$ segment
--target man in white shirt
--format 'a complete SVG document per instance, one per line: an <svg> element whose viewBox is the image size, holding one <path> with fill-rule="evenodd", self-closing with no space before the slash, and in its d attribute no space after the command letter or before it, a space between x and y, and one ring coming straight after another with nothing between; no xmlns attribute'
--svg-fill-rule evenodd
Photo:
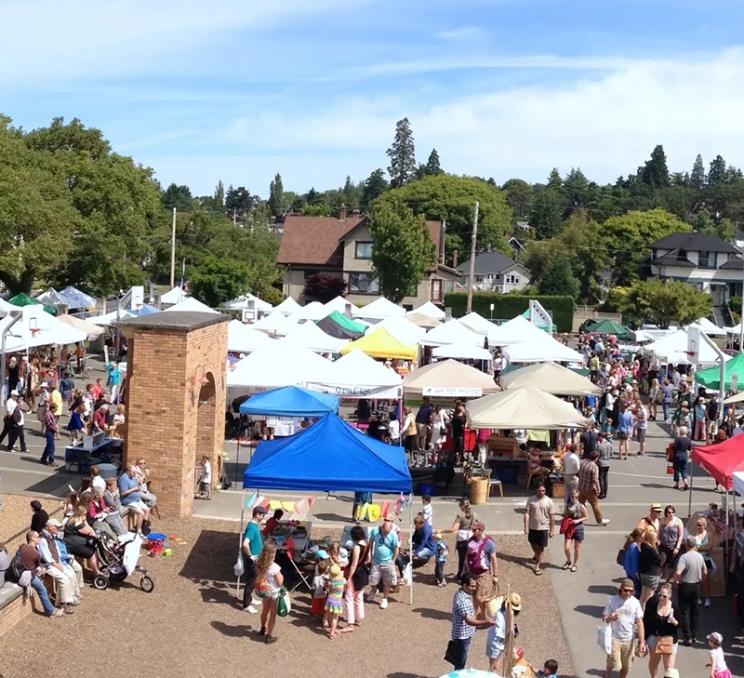
<svg viewBox="0 0 744 678"><path fill-rule="evenodd" d="M18 391L14 389L15 390L11 390L10 395L6 401L6 413L4 417L2 432L0 434L0 446L6 438L10 434L12 425L12 418L13 412L17 406L17 399L19 395Z"/></svg>
<svg viewBox="0 0 744 678"><path fill-rule="evenodd" d="M579 456L575 452L572 445L567 447L567 451L562 460L563 466L563 471L565 487L565 495L567 499L573 489L578 489L578 475L580 464Z"/></svg>
<svg viewBox="0 0 744 678"><path fill-rule="evenodd" d="M15 393L14 399L16 404L12 409L10 416L10 427L8 443L8 452L14 451L16 441L20 441L21 452L26 454L27 450L24 432L24 426L25 420L23 408L19 406L19 394L14 390L11 394Z"/></svg>
<svg viewBox="0 0 744 678"><path fill-rule="evenodd" d="M603 621L610 624L612 637L611 652L607 656L606 668L604 674L605 678L612 678L613 671L619 671L620 678L627 678L633 661L634 637L634 632L636 625L638 630L639 648L640 654L645 654L645 631L643 621L643 612L639 600L634 597L635 585L631 579L625 578L620 583L618 593L610 598L603 612Z"/></svg>

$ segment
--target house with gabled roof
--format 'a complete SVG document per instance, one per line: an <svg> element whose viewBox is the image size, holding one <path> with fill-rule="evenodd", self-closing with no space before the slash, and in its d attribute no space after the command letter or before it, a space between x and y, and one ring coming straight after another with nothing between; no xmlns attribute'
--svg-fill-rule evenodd
<svg viewBox="0 0 744 678"><path fill-rule="evenodd" d="M303 292L307 278L319 273L343 278L347 284L346 298L358 305L364 305L380 294L378 280L372 266L373 241L366 217L360 214L349 215L342 209L339 217L316 217L300 215L287 215L284 220L282 238L276 262L284 267L283 293L299 301L303 301ZM444 264L444 228L441 221L427 221L426 225L437 254L437 263L431 266L419 284L415 296L405 297L401 302L404 306L417 307L428 301L441 305L447 292L452 291L455 282L459 277L456 270Z"/></svg>
<svg viewBox="0 0 744 678"><path fill-rule="evenodd" d="M531 280L531 273L528 269L500 251L494 250L476 255L475 260L473 289L480 291L493 291L503 293L521 290L528 286ZM466 260L458 268L463 286L468 289L469 283L470 261Z"/></svg>

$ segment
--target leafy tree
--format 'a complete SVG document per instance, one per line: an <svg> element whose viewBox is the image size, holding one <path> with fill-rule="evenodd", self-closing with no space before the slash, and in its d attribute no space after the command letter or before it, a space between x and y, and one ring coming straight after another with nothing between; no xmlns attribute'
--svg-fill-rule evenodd
<svg viewBox="0 0 744 678"><path fill-rule="evenodd" d="M239 220L243 220L250 210L253 205L254 199L246 188L242 186L235 188L230 186L225 196L225 210L230 218L234 213Z"/></svg>
<svg viewBox="0 0 744 678"><path fill-rule="evenodd" d="M689 224L683 222L673 215L661 209L647 211L633 211L606 220L602 226L604 237L604 244L613 261L613 271L616 284L627 285L639 278L641 261L649 255L650 245L655 241L674 232L688 232L692 229Z"/></svg>
<svg viewBox="0 0 744 678"><path fill-rule="evenodd" d="M80 216L69 203L68 178L50 154L30 149L21 132L11 127L9 118L0 117L0 279L12 294L23 292L29 293L36 277L49 277L64 263L72 245L72 237L80 223Z"/></svg>
<svg viewBox="0 0 744 678"><path fill-rule="evenodd" d="M351 177L347 175L344 186L341 190L341 194L340 197L347 210L348 214L360 208L360 204L362 196L362 189L361 185L356 185L352 182Z"/></svg>
<svg viewBox="0 0 744 678"><path fill-rule="evenodd" d="M212 254L206 254L198 264L190 268L189 277L192 291L195 296L211 307L215 307L248 291L249 287L249 270L247 265L238 259L218 257Z"/></svg>
<svg viewBox="0 0 744 678"><path fill-rule="evenodd" d="M429 236L423 216L414 216L414 212L399 198L391 200L379 199L374 205L370 215L370 229L373 241L372 264L378 275L381 294L398 303L403 297L414 294L428 267L435 262L434 245Z"/></svg>
<svg viewBox="0 0 744 678"><path fill-rule="evenodd" d="M533 189L531 185L522 179L513 178L506 181L501 188L505 193L507 202L512 210L513 214L516 219L521 219L529 217L533 195Z"/></svg>
<svg viewBox="0 0 744 678"><path fill-rule="evenodd" d="M370 175L363 184L362 194L360 204L360 208L364 214L368 212L373 202L385 192L389 188L387 180L386 180L382 169L376 169Z"/></svg>
<svg viewBox="0 0 744 678"><path fill-rule="evenodd" d="M408 183L414 178L416 171L415 150L412 130L408 118L406 117L396 123L395 136L392 145L386 152L391 161L388 170L390 177L390 183L392 187L401 187Z"/></svg>
<svg viewBox="0 0 744 678"><path fill-rule="evenodd" d="M222 180L219 180L214 192L213 198L215 205L219 208L224 207L225 199L225 189Z"/></svg>
<svg viewBox="0 0 744 678"><path fill-rule="evenodd" d="M161 202L164 208L171 210L174 208L182 210L187 210L193 208L193 199L190 188L185 185L178 185L171 183L161 196Z"/></svg>
<svg viewBox="0 0 744 678"><path fill-rule="evenodd" d="M646 162L644 166L640 171L641 181L650 186L656 188L664 187L669 185L669 174L665 152L662 145L657 145L652 152L650 160Z"/></svg>
<svg viewBox="0 0 744 678"><path fill-rule="evenodd" d="M572 272L571 263L568 257L563 255L558 255L551 259L537 282L538 289L541 294L550 295L567 295L576 300L580 291L580 284Z"/></svg>
<svg viewBox="0 0 744 678"><path fill-rule="evenodd" d="M281 176L278 172L274 178L274 180L270 183L268 204L271 215L277 217L286 212L287 201L285 199L285 193Z"/></svg>
<svg viewBox="0 0 744 678"><path fill-rule="evenodd" d="M309 277L306 281L305 286L303 291L303 295L306 300L316 300L322 303L326 303L345 293L347 283L342 277L319 273Z"/></svg>
<svg viewBox="0 0 744 678"><path fill-rule="evenodd" d="M392 204L403 203L417 215L422 215L431 220L442 220L446 222L446 251L451 254L455 250L462 252L470 245L473 223L475 200L479 201L479 218L477 246L480 251L496 248L504 249L511 230L511 211L502 192L496 187L480 179L443 175L429 176L400 188L391 190L378 199L375 204L383 203Z"/></svg>
<svg viewBox="0 0 744 678"><path fill-rule="evenodd" d="M712 301L709 295L681 281L669 281L650 280L646 281L636 281L628 288L616 288L613 292L613 301L622 313L626 321L636 325L646 322L652 322L662 328L668 327L671 322L686 324L692 322L697 318L710 316Z"/></svg>
<svg viewBox="0 0 744 678"><path fill-rule="evenodd" d="M702 156L699 153L696 157L690 176L690 183L692 187L698 190L704 189L706 177Z"/></svg>
<svg viewBox="0 0 744 678"><path fill-rule="evenodd" d="M445 173L444 172L441 167L440 163L440 159L437 150L433 148L428 158L427 162L425 166L425 176L434 176Z"/></svg>
<svg viewBox="0 0 744 678"><path fill-rule="evenodd" d="M535 229L535 234L538 239L546 239L555 236L560 230L562 226L562 219L565 205L565 201L558 188L540 187L534 194L529 222L531 227Z"/></svg>

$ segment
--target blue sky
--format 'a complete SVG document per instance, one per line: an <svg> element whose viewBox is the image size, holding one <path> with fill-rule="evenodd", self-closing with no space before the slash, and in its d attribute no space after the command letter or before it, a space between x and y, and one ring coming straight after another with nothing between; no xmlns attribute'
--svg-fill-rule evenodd
<svg viewBox="0 0 744 678"><path fill-rule="evenodd" d="M413 127L418 158L422 163L435 146L446 171L494 177L499 183L515 176L541 181L554 165L564 172L577 165L597 181L611 181L642 163L656 143L664 144L671 169L688 170L699 151L707 162L719 152L731 163L744 166L744 91L740 76L744 70L743 3L737 2L482 0L283 0L279 2L240 0L132 2L0 1L0 110L26 129L44 125L59 114L101 128L117 150L154 169L160 182L189 184L196 194L211 193L218 178L266 197L270 179L279 171L288 190L339 187L347 174L360 181L377 167L385 167L396 120L408 115Z"/></svg>

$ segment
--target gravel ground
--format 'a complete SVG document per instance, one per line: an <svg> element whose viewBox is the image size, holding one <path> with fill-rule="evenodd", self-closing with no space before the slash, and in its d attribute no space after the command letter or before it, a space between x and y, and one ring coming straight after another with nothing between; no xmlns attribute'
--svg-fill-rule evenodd
<svg viewBox="0 0 744 678"><path fill-rule="evenodd" d="M291 616L277 621L278 642L270 647L257 641L258 616L241 611L231 574L239 539L234 522L191 520L157 522L154 528L187 542L181 545L171 539L173 557L148 558L144 553L139 563L150 570L156 590L148 595L137 588L139 577L134 575L120 586L102 592L86 587L84 604L72 615L50 620L33 613L2 637L1 673L4 678L51 674L50 662L55 674L76 673L93 657L109 656L104 674L109 678L140 676L238 676L249 670L252 675L312 678L340 675L398 678L441 675L451 667L442 660L449 635L451 599L457 587L453 582L446 589L433 586L433 564L414 572L414 606L408 606L408 589L401 590L386 611L370 605L363 628L330 641L319 626L308 619L309 595L299 590L294 595ZM572 667L549 577L535 577L525 563L530 554L525 538L506 536L497 538L501 556L502 588L509 584L523 597L523 611L518 620L522 634L516 643L524 647L528 658L536 665L553 656L559 663L561 676L571 676ZM0 531L6 537L27 525L27 499L7 496L5 509L0 515ZM469 666L486 669L485 632L479 632L471 650ZM338 533L316 524L313 538ZM35 647L54 651L53 659L47 652L28 652ZM456 565L449 561L446 572L451 573Z"/></svg>

